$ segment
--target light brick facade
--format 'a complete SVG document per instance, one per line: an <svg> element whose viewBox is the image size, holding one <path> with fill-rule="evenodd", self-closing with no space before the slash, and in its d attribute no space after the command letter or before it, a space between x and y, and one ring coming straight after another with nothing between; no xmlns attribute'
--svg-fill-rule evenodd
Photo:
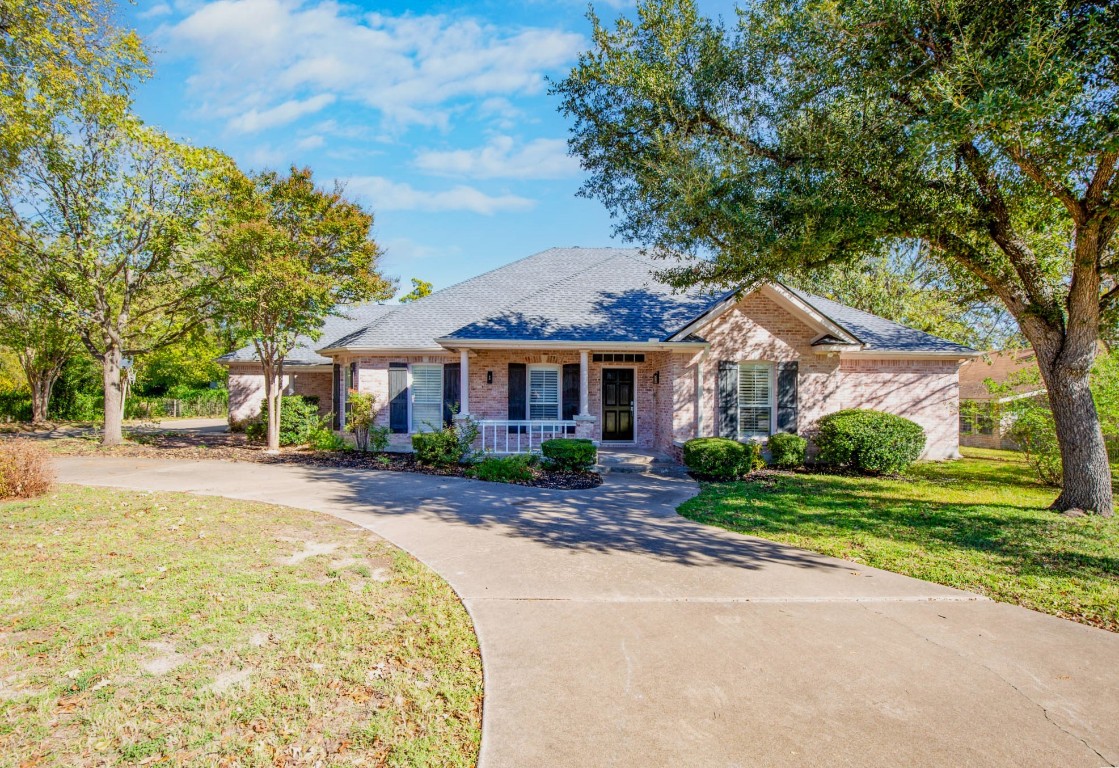
<svg viewBox="0 0 1119 768"><path fill-rule="evenodd" d="M602 371L608 367L633 368L635 385L635 447L670 452L692 437L718 434L718 362L798 363L798 432L811 436L820 417L843 408L873 408L912 418L927 431L926 458L940 459L958 456L959 359L955 357L853 357L838 353L822 353L811 344L822 332L763 289L748 295L695 331L710 346L669 351L649 349L643 363L588 363L588 406L595 419L588 432L596 441L602 437ZM580 351L479 350L469 351L469 414L477 420L508 419L508 367L510 363L561 365L580 362ZM389 425L388 372L390 363L458 363L458 351L423 355L354 355L335 358L342 366L357 363L356 388L375 395L379 424ZM258 408L264 387L258 368L231 366L231 415L238 419ZM325 413L332 409L331 373L295 374L284 386L297 394L316 394ZM394 445L406 447L406 436L394 436Z"/></svg>
<svg viewBox="0 0 1119 768"><path fill-rule="evenodd" d="M229 417L231 422L239 422L254 418L261 413L261 405L265 396L264 377L258 364L236 363L229 366ZM285 395L300 395L319 398L319 412L324 416L333 412L332 373L328 370L302 370L289 368L283 377L282 386Z"/></svg>

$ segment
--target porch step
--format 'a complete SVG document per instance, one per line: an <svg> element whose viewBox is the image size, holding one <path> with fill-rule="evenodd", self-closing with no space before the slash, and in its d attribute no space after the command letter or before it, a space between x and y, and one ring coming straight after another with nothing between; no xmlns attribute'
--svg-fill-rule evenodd
<svg viewBox="0 0 1119 768"><path fill-rule="evenodd" d="M595 470L601 474L623 473L648 474L669 477L681 477L686 476L686 470L679 464L668 457L657 453L619 450L615 449L605 450L600 449L598 455L598 464Z"/></svg>

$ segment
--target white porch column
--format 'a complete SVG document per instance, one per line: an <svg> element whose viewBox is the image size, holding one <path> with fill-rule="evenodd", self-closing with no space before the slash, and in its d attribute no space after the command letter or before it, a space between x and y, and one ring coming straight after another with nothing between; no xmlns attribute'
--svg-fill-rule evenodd
<svg viewBox="0 0 1119 768"><path fill-rule="evenodd" d="M580 350L580 393L579 416L589 416L589 354L588 350Z"/></svg>
<svg viewBox="0 0 1119 768"><path fill-rule="evenodd" d="M469 415L469 357L467 349L460 349L460 415L464 417Z"/></svg>

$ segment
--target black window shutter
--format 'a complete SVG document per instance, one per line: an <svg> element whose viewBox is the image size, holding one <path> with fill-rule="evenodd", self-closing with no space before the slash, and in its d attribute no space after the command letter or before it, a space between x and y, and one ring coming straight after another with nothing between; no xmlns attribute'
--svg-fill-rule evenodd
<svg viewBox="0 0 1119 768"><path fill-rule="evenodd" d="M460 377L461 365L457 363L443 365L443 420L445 425L452 422L452 408L458 408L461 404L460 386L461 382Z"/></svg>
<svg viewBox="0 0 1119 768"><path fill-rule="evenodd" d="M798 361L779 363L777 367L777 410L776 423L778 432L798 433Z"/></svg>
<svg viewBox="0 0 1119 768"><path fill-rule="evenodd" d="M508 410L507 419L512 420L525 420L527 404L527 365L523 363L508 363ZM524 428L512 427L509 432L523 432Z"/></svg>
<svg viewBox="0 0 1119 768"><path fill-rule="evenodd" d="M388 373L390 420L390 428L393 433L406 433L408 429L408 376L407 363L390 363Z"/></svg>
<svg viewBox="0 0 1119 768"><path fill-rule="evenodd" d="M332 368L333 374L333 390L334 394L333 411L333 428L340 431L343 427L342 415L340 406L343 400L343 393L344 381L342 375L342 369L340 364L334 364Z"/></svg>
<svg viewBox="0 0 1119 768"><path fill-rule="evenodd" d="M578 414L580 401L580 364L564 364L562 370L562 419L571 420ZM566 430L568 434L574 434L574 427L568 426Z"/></svg>
<svg viewBox="0 0 1119 768"><path fill-rule="evenodd" d="M739 370L737 364L731 361L720 361L718 371L718 400L719 404L718 415L718 436L737 440L738 434L739 410L738 405Z"/></svg>

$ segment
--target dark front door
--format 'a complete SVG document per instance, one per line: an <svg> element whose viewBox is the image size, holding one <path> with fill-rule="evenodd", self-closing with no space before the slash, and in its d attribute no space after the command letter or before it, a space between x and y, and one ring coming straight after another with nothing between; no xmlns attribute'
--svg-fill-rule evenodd
<svg viewBox="0 0 1119 768"><path fill-rule="evenodd" d="M602 437L603 441L632 441L634 437L634 369L603 369L603 414Z"/></svg>

